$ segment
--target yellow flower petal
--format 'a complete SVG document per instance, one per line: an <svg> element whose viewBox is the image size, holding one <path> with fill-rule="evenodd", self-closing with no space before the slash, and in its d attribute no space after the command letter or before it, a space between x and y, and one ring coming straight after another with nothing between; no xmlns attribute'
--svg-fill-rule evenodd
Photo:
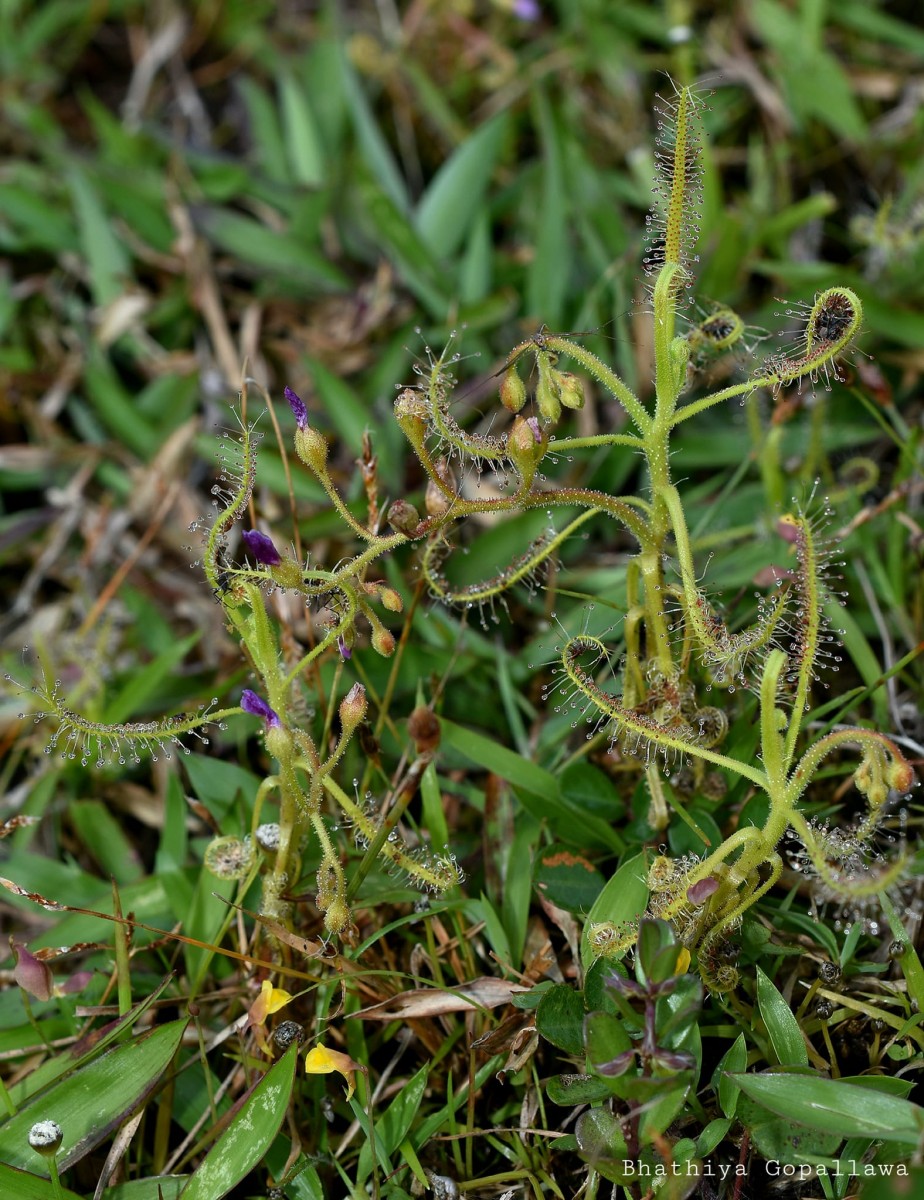
<svg viewBox="0 0 924 1200"><path fill-rule="evenodd" d="M351 1098L355 1090L355 1071L363 1068L346 1054L326 1048L321 1042L308 1051L305 1060L305 1066L307 1073L324 1074L335 1072L341 1073L347 1081L347 1101Z"/></svg>
<svg viewBox="0 0 924 1200"><path fill-rule="evenodd" d="M293 996L281 989L274 988L269 980L263 980L261 987L261 992L249 1010L249 1025L254 1026L262 1026L270 1014L274 1013L289 1003Z"/></svg>
<svg viewBox="0 0 924 1200"><path fill-rule="evenodd" d="M679 951L675 974L680 975L686 973L689 967L691 960L691 956L689 951L685 946Z"/></svg>

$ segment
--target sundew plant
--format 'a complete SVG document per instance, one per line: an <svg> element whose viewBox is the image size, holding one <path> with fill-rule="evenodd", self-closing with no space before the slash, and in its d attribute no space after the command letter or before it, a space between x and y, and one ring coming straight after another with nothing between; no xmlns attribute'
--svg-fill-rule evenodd
<svg viewBox="0 0 924 1200"><path fill-rule="evenodd" d="M155 929L161 974L141 1003L131 985L145 920L116 908L115 966L100 1005L117 998L102 1054L77 1046L10 1084L0 1136L2 1167L30 1198L83 1194L65 1175L118 1124L124 1131L156 1094L154 1155L169 1196L456 1196L529 1180L535 1194L564 1195L539 1155L478 1177L471 1155L429 1141L467 1106L471 1138L482 1125L495 1140L508 1118L476 1117L488 1074L526 1072L531 1107L522 1127L552 1128L554 1106L571 1106L575 1119L550 1152L576 1161L580 1195L597 1196L604 1180L635 1198L647 1193L638 1168L684 1166L684 1184L665 1185L662 1195L690 1195L720 1146L755 1144L765 1158L822 1164L873 1155L883 1141L908 1149L924 1128L906 1093L828 1079L786 999L756 962L774 902L790 910L803 883L810 905L852 913L878 904L904 982L894 1045L907 1059L921 1054L911 1010L924 991L919 963L901 920L913 852L896 821L916 781L911 763L887 730L826 723L816 707L839 662L840 555L834 510L820 484L768 517L779 562L754 603L723 606L691 534L685 486L671 467L675 439L705 412L841 382L863 326L863 302L852 286L828 286L795 308L794 341L710 392L717 361L753 359L754 336L730 306L693 299L703 174L701 97L685 86L658 102L657 182L643 258L655 377L640 395L576 336L544 328L514 345L499 369L497 409L481 431L458 417L458 339L425 359L394 401L394 417L416 465L420 496L382 497L370 440L360 461L361 508L331 464L331 443L294 389L274 399L248 377L222 445L212 510L194 522L192 557L243 665L228 699L143 723L88 718L41 654L37 682L17 684L29 738L50 725L45 751L93 771L207 750L240 727L262 731L258 785L205 820L196 905L224 880L222 924ZM542 952L515 962L509 924L466 883L482 866L450 821L420 821L417 797L437 813L458 755L487 753L439 711L446 687L463 709L466 679L419 679L414 710L398 715L391 706L400 662L415 649L425 604L508 639L509 607L524 590L533 600L532 621L547 620L546 661L537 667L539 721L563 717L572 762L592 753L614 765L637 809L632 828L613 828L622 850L605 883L568 906L555 870L600 877L589 858L557 846L541 820L533 853L507 872L536 873L536 897L573 953L571 969L544 977ZM283 538L257 484L263 436L277 423L276 407L295 421L284 447L323 495L352 553L330 564ZM563 557L599 524L626 532L625 605L599 595L597 607L623 611L607 632L579 605L560 620L542 609ZM459 583L454 556L472 522L546 513L547 530L477 582ZM614 494L580 481L587 454L630 456L644 468L638 494ZM389 978L377 907L399 928L415 920L427 931L400 988ZM468 1042L465 1027L433 1021L506 1003L517 1038ZM570 424L591 385L616 401L626 418L617 430L581 436ZM14 976L24 995L49 1003L56 994L47 958L16 939ZM363 1004L400 1037L402 1050L384 1072L360 1029ZM173 1151L169 1133L174 1088L180 1104L200 1104L209 1132ZM548 773L505 750L481 764L529 794ZM12 895L60 912L85 910L21 874L3 882ZM104 1066L122 1082L97 1126L79 1110L80 1087L103 1086ZM385 1085L413 1036L426 1047L429 1059L394 1092ZM219 1047L233 1059L237 1108L228 1110L209 1064ZM685 811L693 796L715 804L714 836ZM133 1039L128 1033L149 1006L174 1018ZM347 1096L335 1106L315 1074L343 1076ZM787 1112L806 1129L808 1150L779 1133ZM112 1190L105 1175L95 1195L145 1200L154 1190ZM394 775L382 769L382 742L402 746ZM24 1135L46 1119L58 1123L40 1147ZM557 1049L571 1058L569 1071L536 1066ZM439 1066L445 1056L469 1073L463 1089ZM743 711L756 732L750 743L730 735ZM730 1044L703 1059L706 1028ZM244 1012L218 1016L232 990ZM294 635L294 611L304 615L308 637ZM440 998L430 1013L419 1002L429 989ZM474 1056L488 1042L489 1071Z"/></svg>

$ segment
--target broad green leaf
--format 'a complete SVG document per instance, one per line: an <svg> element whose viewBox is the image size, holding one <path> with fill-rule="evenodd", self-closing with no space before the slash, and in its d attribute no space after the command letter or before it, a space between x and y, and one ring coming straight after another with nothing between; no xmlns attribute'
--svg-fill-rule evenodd
<svg viewBox="0 0 924 1200"><path fill-rule="evenodd" d="M557 781L548 771L495 741L475 731L441 719L442 744L456 750L480 766L505 779L513 785L553 803L559 800Z"/></svg>
<svg viewBox="0 0 924 1200"><path fill-rule="evenodd" d="M804 1039L797 1020L786 1001L767 975L758 966L757 971L757 998L760 1015L765 1024L772 1047L779 1063L784 1066L808 1066L808 1054Z"/></svg>
<svg viewBox="0 0 924 1200"><path fill-rule="evenodd" d="M130 271L129 256L114 232L108 216L95 190L84 173L75 166L68 172L68 182L77 218L80 236L90 275L90 281L95 303L103 307L116 299L124 292Z"/></svg>
<svg viewBox="0 0 924 1200"><path fill-rule="evenodd" d="M103 1193L103 1200L178 1200L183 1187L189 1179L189 1175L171 1175L128 1181L106 1189Z"/></svg>
<svg viewBox="0 0 924 1200"><path fill-rule="evenodd" d="M627 1146L618 1118L612 1113L602 1108L595 1108L581 1114L575 1127L576 1137L581 1154L593 1165L596 1171L611 1182L621 1182L625 1177L623 1165L627 1158Z"/></svg>
<svg viewBox="0 0 924 1200"><path fill-rule="evenodd" d="M582 938L581 953L582 962L585 970L589 968L595 957L588 940L588 930L594 923L607 922L620 926L637 920L645 910L648 898L646 854L640 853L625 861L605 886L588 914Z"/></svg>
<svg viewBox="0 0 924 1200"><path fill-rule="evenodd" d="M551 106L545 96L539 92L536 97L537 124L540 131L543 154L541 200L537 207L536 249L527 279L527 301L529 313L555 327L560 326L564 299L568 286L569 269L572 261L568 240L569 227L561 137Z"/></svg>
<svg viewBox="0 0 924 1200"><path fill-rule="evenodd" d="M117 723L129 720L143 710L162 682L173 674L188 652L199 640L201 634L197 632L177 641L151 662L134 670L122 690L107 705L103 720L108 723ZM169 737L165 741L169 745Z"/></svg>
<svg viewBox="0 0 924 1200"><path fill-rule="evenodd" d="M319 187L325 180L324 157L316 121L307 97L299 82L289 72L284 72L279 79L279 103L289 160L295 180L306 187Z"/></svg>
<svg viewBox="0 0 924 1200"><path fill-rule="evenodd" d="M28 1170L36 1168L35 1155L28 1144L28 1132L32 1125L41 1119L55 1119L63 1130L63 1141L58 1157L59 1167L63 1169L78 1161L103 1140L144 1101L157 1085L178 1047L187 1021L178 1020L157 1028L133 1041L110 1050L74 1072L34 1099L0 1127L0 1160Z"/></svg>
<svg viewBox="0 0 924 1200"><path fill-rule="evenodd" d="M743 1032L725 1054L719 1064L713 1077L714 1087L717 1081L718 1096L722 1111L728 1119L735 1116L739 1092L739 1088L734 1080L733 1075L745 1072L747 1061L747 1049Z"/></svg>
<svg viewBox="0 0 924 1200"><path fill-rule="evenodd" d="M10 1200L82 1200L77 1194L66 1188L60 1192L55 1190L49 1178L37 1176L4 1163L0 1161L0 1194ZM43 1160L35 1152L31 1152L34 1165L42 1164Z"/></svg>
<svg viewBox="0 0 924 1200"><path fill-rule="evenodd" d="M88 799L71 801L68 811L80 838L102 870L103 874L112 878L119 884L129 884L143 874L142 862L122 826L102 800Z"/></svg>
<svg viewBox="0 0 924 1200"><path fill-rule="evenodd" d="M598 1070L633 1047L633 1041L620 1018L607 1012L596 1012L588 1015L585 1021L586 1050L589 1065ZM631 1071L634 1067L631 1063L627 1069Z"/></svg>
<svg viewBox="0 0 924 1200"><path fill-rule="evenodd" d="M272 1065L236 1110L223 1131L181 1193L182 1200L222 1200L262 1159L270 1147L283 1120L289 1103L298 1059L297 1046L292 1046L285 1055Z"/></svg>
<svg viewBox="0 0 924 1200"><path fill-rule="evenodd" d="M583 1054L584 1045L583 1026L584 1012L582 994L566 984L557 984L544 993L536 1010L536 1025L539 1033L549 1042L573 1056Z"/></svg>
<svg viewBox="0 0 924 1200"><path fill-rule="evenodd" d="M556 843L543 849L538 858L534 873L534 885L540 895L558 907L573 913L583 914L591 909L604 884L603 877L593 864L585 857L560 844Z"/></svg>
<svg viewBox="0 0 924 1200"><path fill-rule="evenodd" d="M391 1155L407 1136L426 1089L430 1064L426 1062L405 1085L386 1110L375 1119L375 1133L386 1155ZM371 1173L373 1164L371 1150L368 1142L362 1147L356 1174L357 1185L361 1186Z"/></svg>
<svg viewBox="0 0 924 1200"><path fill-rule="evenodd" d="M809 1075L772 1072L758 1075L738 1075L731 1077L745 1094L771 1112L810 1129L845 1137L866 1136L916 1147L924 1134L924 1109L908 1100L869 1087Z"/></svg>
<svg viewBox="0 0 924 1200"><path fill-rule="evenodd" d="M598 1103L611 1097L611 1092L605 1079L585 1074L569 1074L551 1077L546 1086L546 1094L553 1103L562 1106Z"/></svg>
<svg viewBox="0 0 924 1200"><path fill-rule="evenodd" d="M421 238L438 258L450 258L463 242L482 204L508 124L507 115L501 112L470 135L443 165L432 180L417 206L416 221Z"/></svg>

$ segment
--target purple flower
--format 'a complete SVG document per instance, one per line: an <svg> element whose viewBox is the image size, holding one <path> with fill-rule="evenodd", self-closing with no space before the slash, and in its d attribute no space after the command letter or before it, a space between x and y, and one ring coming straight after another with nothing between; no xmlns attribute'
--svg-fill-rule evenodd
<svg viewBox="0 0 924 1200"><path fill-rule="evenodd" d="M339 652L343 660L349 660L352 656L352 650L342 634L338 636L337 643Z"/></svg>
<svg viewBox="0 0 924 1200"><path fill-rule="evenodd" d="M302 399L292 390L287 385L284 389L284 394L285 398L289 404L295 417L298 429L303 430L308 429L308 414L306 406Z"/></svg>
<svg viewBox="0 0 924 1200"><path fill-rule="evenodd" d="M706 877L691 885L687 890L687 898L691 905L698 907L704 904L719 888L719 881L713 877Z"/></svg>
<svg viewBox="0 0 924 1200"><path fill-rule="evenodd" d="M540 16L540 10L537 0L514 0L513 5L513 12L515 16L524 21L536 21Z"/></svg>
<svg viewBox="0 0 924 1200"><path fill-rule="evenodd" d="M265 722L267 729L281 726L281 721L277 713L256 693L249 689L244 689L241 698L241 708L246 712L261 717Z"/></svg>
<svg viewBox="0 0 924 1200"><path fill-rule="evenodd" d="M247 552L259 563L270 567L280 565L281 558L270 537L258 530L244 530L242 535Z"/></svg>
<svg viewBox="0 0 924 1200"><path fill-rule="evenodd" d="M542 441L542 434L538 419L535 417L529 417L526 422L532 433L536 444L540 444Z"/></svg>

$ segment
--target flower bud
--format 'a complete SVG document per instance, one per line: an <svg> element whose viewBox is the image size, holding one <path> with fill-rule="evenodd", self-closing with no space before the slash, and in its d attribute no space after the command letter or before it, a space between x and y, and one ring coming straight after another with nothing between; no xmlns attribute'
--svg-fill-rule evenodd
<svg viewBox="0 0 924 1200"><path fill-rule="evenodd" d="M259 564L271 567L278 565L282 560L271 538L267 535L258 530L244 529L241 534L247 553Z"/></svg>
<svg viewBox="0 0 924 1200"><path fill-rule="evenodd" d="M350 733L363 721L367 713L368 705L365 689L361 683L355 683L340 703L339 714L341 724L345 733Z"/></svg>
<svg viewBox="0 0 924 1200"><path fill-rule="evenodd" d="M380 597L383 607L388 611L398 613L403 612L403 600L399 593L393 588L383 586L380 590Z"/></svg>
<svg viewBox="0 0 924 1200"><path fill-rule="evenodd" d="M334 899L324 913L324 923L328 932L334 935L340 934L349 926L351 918L349 907L344 900L338 897Z"/></svg>
<svg viewBox="0 0 924 1200"><path fill-rule="evenodd" d="M500 389L500 397L504 407L514 414L519 413L525 403L527 396L526 388L515 366L511 365L504 374Z"/></svg>
<svg viewBox="0 0 924 1200"><path fill-rule="evenodd" d="M527 486L531 484L537 467L544 455L548 445L548 434L542 430L535 418L525 418L517 415L508 436L507 452L511 461Z"/></svg>
<svg viewBox="0 0 924 1200"><path fill-rule="evenodd" d="M537 357L539 378L536 390L536 402L541 418L545 424L556 424L561 414L561 399L560 390L554 376L558 372L553 372L550 355L541 353Z"/></svg>
<svg viewBox="0 0 924 1200"><path fill-rule="evenodd" d="M413 537L420 523L420 517L416 508L406 500L398 499L391 505L388 514L388 520L391 526L398 532L408 537Z"/></svg>
<svg viewBox="0 0 924 1200"><path fill-rule="evenodd" d="M554 371L553 375L559 387L561 403L564 407L575 410L583 409L585 398L583 385L579 377L570 372L562 372Z"/></svg>
<svg viewBox="0 0 924 1200"><path fill-rule="evenodd" d="M326 438L318 431L309 427L296 429L295 438L295 449L300 459L316 474L320 474L324 471L328 454L328 446Z"/></svg>
<svg viewBox="0 0 924 1200"><path fill-rule="evenodd" d="M53 976L49 966L30 952L23 944L11 940L11 948L16 960L13 972L13 979L23 990L36 999L42 1001L50 999L53 993Z"/></svg>
<svg viewBox="0 0 924 1200"><path fill-rule="evenodd" d="M304 430L308 428L308 415L306 406L300 397L289 387L284 387L284 395L295 417L298 430Z"/></svg>
<svg viewBox="0 0 924 1200"><path fill-rule="evenodd" d="M429 481L426 489L425 504L428 515L434 517L441 517L446 515L452 506L453 498L447 495L447 491L458 494L458 483L446 457L441 457L434 464L437 477L445 487L440 488L434 480Z"/></svg>
<svg viewBox="0 0 924 1200"><path fill-rule="evenodd" d="M291 732L280 724L266 729L265 742L268 753L281 762L286 761L291 757L293 750L293 742Z"/></svg>
<svg viewBox="0 0 924 1200"><path fill-rule="evenodd" d="M374 649L381 655L385 657L390 657L394 652L396 643L394 637L390 631L383 626L373 627L371 641Z"/></svg>
<svg viewBox="0 0 924 1200"><path fill-rule="evenodd" d="M428 706L421 706L414 709L408 720L408 733L414 742L417 755L430 754L439 746L441 732L440 721Z"/></svg>

